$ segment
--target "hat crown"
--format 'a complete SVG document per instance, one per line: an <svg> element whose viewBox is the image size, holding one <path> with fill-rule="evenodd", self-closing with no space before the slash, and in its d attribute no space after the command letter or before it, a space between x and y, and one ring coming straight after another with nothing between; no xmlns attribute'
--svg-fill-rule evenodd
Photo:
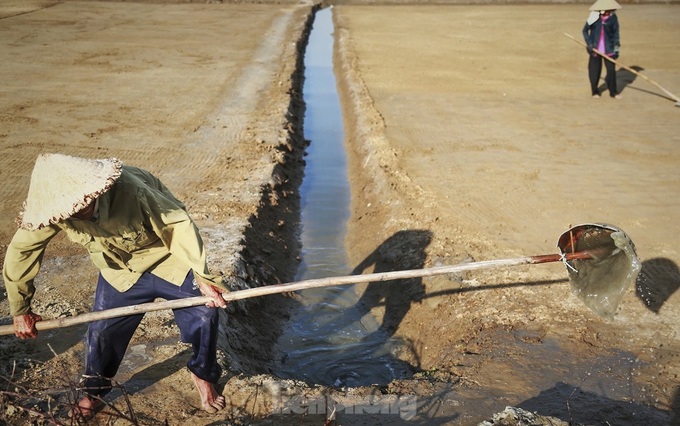
<svg viewBox="0 0 680 426"><path fill-rule="evenodd" d="M71 216L86 207L95 199L110 188L120 175L122 168L122 163L116 158L94 160L59 154L40 154L36 160L32 174L27 198L24 204L24 210L20 214L18 220L19 226L24 229L31 230L39 229L50 224L54 224Z"/></svg>

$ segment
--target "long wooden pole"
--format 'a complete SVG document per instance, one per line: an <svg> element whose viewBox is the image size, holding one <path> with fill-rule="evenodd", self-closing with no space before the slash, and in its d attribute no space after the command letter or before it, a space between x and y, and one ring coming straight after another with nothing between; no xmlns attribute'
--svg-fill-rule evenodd
<svg viewBox="0 0 680 426"><path fill-rule="evenodd" d="M600 51L596 49L593 49L593 53L594 52L601 56L605 59L634 74L642 78L655 86L661 90L667 95L671 98L676 101L676 106L680 106L680 97L679 97L663 87L658 83L652 80L646 76L634 69L626 66ZM588 45L583 41L579 40L568 34L564 33L565 36L580 44L585 47Z"/></svg>
<svg viewBox="0 0 680 426"><path fill-rule="evenodd" d="M510 266L554 262L563 260L589 259L593 257L589 252L568 253L563 256L559 254L540 255L515 258L473 262L450 266L446 266L409 270L313 279L283 284L271 285L226 293L222 296L226 302L276 294L286 293L308 289L371 282L379 282L448 274L494 267ZM212 299L206 296L193 297L169 301L153 302L87 313L70 317L41 321L36 324L36 329L40 331L66 327L94 321L169 309L178 309L205 304ZM12 325L0 326L0 336L13 334L14 330Z"/></svg>

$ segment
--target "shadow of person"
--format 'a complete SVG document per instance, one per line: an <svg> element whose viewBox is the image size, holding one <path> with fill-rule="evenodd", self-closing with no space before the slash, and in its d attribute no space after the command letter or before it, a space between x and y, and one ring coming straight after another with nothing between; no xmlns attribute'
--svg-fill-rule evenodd
<svg viewBox="0 0 680 426"><path fill-rule="evenodd" d="M616 79L617 89L621 94L625 88L636 80L637 75L629 70L622 68L618 68L616 75ZM628 67L638 72L643 71L644 68L637 66L632 66Z"/></svg>
<svg viewBox="0 0 680 426"><path fill-rule="evenodd" d="M368 340L378 337L383 340L393 335L410 308L411 303L421 301L425 293L425 289L421 278L398 279L393 282L372 282L368 284L365 290L356 303L354 309L359 319L378 306L384 304L384 313L379 328L364 339ZM422 269L426 259L425 250L432 240L432 232L425 230L403 230L394 234L386 240L353 269L352 275L359 275L366 271L373 265L373 273L378 273L402 270Z"/></svg>
<svg viewBox="0 0 680 426"><path fill-rule="evenodd" d="M680 288L680 270L674 262L665 258L655 258L643 262L642 268L636 282L636 295L645 305L650 310L657 314L666 301Z"/></svg>
<svg viewBox="0 0 680 426"><path fill-rule="evenodd" d="M616 72L616 85L618 93L622 93L626 88L636 80L637 76L633 71L632 73L629 69L621 68L619 67ZM607 90L607 86L603 78L603 83L599 85L598 89L602 94ZM635 71L640 72L644 70L644 68L636 65L636 66L627 67Z"/></svg>

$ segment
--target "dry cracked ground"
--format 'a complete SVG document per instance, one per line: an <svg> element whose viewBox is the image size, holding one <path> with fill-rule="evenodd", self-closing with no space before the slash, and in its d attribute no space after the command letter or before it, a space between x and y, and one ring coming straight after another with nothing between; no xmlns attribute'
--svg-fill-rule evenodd
<svg viewBox="0 0 680 426"><path fill-rule="evenodd" d="M680 238L680 109L657 85L623 68L617 74L623 99L591 99L587 82L585 49L564 35L579 37L589 4L467 4L352 1L334 4L335 70L342 107L352 193L346 247L352 265L372 264L364 273L554 253L557 237L573 224L603 222L622 227L634 242L643 268L636 283L628 289L613 321L597 316L571 295L565 267L559 263L484 270L405 282L415 293L384 287L372 314L380 321L387 305L404 309L391 337L404 343L392 354L410 366L414 376L379 385L337 389L278 378L272 372L281 355L272 343L299 300L287 294L232 304L223 317L220 344L225 373L218 386L229 402L225 412L203 413L184 366L188 348L180 343L171 313L147 313L117 378L121 386L107 401L111 406L91 424L437 424L474 425L512 406L550 418L542 422L600 425L667 425L680 423L680 253L676 246ZM291 281L298 263L299 188L305 161L302 56L316 6L306 2L130 2L7 0L0 5L0 256L10 241L36 156L47 151L94 158L113 157L156 173L187 205L208 244L211 268L229 278L234 290ZM81 369L84 325L44 332L30 342L0 336L1 422L15 425L71 422L66 415ZM680 91L680 4L624 3L620 15L622 45L620 61L668 90ZM49 319L88 312L96 273L82 250L60 237L51 243L38 281L34 310ZM0 294L0 322L11 323L5 294Z"/></svg>

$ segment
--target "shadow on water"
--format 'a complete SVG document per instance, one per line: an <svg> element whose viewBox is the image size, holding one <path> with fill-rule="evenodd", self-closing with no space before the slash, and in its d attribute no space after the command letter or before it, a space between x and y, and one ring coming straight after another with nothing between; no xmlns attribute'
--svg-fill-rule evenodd
<svg viewBox="0 0 680 426"><path fill-rule="evenodd" d="M425 293L425 288L422 282L422 278L412 278L390 283L379 282L369 283L354 308L357 312L357 317L361 318L382 302L384 306L384 314L379 327L373 334L380 336L392 336L407 313L412 303L421 301ZM426 258L425 249L432 240L432 232L425 230L406 230L395 233L368 256L352 271L352 275L361 274L372 266L374 273L388 272L399 270L422 269ZM395 285L400 291L394 291Z"/></svg>
<svg viewBox="0 0 680 426"><path fill-rule="evenodd" d="M380 282L369 283L354 305L345 309L334 323L339 327L343 327L353 322L360 321L364 330L370 333L361 339L365 342L385 342L393 335L408 312L412 303L421 301L425 296L425 288L421 278L410 278ZM379 273L404 270L423 269L426 257L425 249L431 241L432 235L430 231L424 230L403 230L396 233L385 241L352 270L352 275L359 275L365 272ZM384 311L381 321L375 321L372 326L362 319L377 307L382 307ZM400 291L394 291L396 287Z"/></svg>
<svg viewBox="0 0 680 426"><path fill-rule="evenodd" d="M420 369L417 353L412 343L392 336L414 302L420 301L426 294L421 278L408 279L368 283L358 299L353 287L331 288L329 293L316 294L321 300L298 313L292 322L290 331L279 344L284 353L276 373L282 377L299 379L311 383L337 387L346 386L384 385L395 379L407 378ZM375 273L409 269L420 269L424 266L425 250L432 237L428 230L402 230L390 237L353 269L352 274L357 275L372 269ZM379 307L385 310L381 318L374 318L370 312ZM416 359L415 365L407 362L401 358Z"/></svg>
<svg viewBox="0 0 680 426"><path fill-rule="evenodd" d="M664 258L655 258L643 262L642 268L636 283L636 295L645 305L648 309L657 314L666 301L680 288L680 271L677 265L671 260Z"/></svg>

